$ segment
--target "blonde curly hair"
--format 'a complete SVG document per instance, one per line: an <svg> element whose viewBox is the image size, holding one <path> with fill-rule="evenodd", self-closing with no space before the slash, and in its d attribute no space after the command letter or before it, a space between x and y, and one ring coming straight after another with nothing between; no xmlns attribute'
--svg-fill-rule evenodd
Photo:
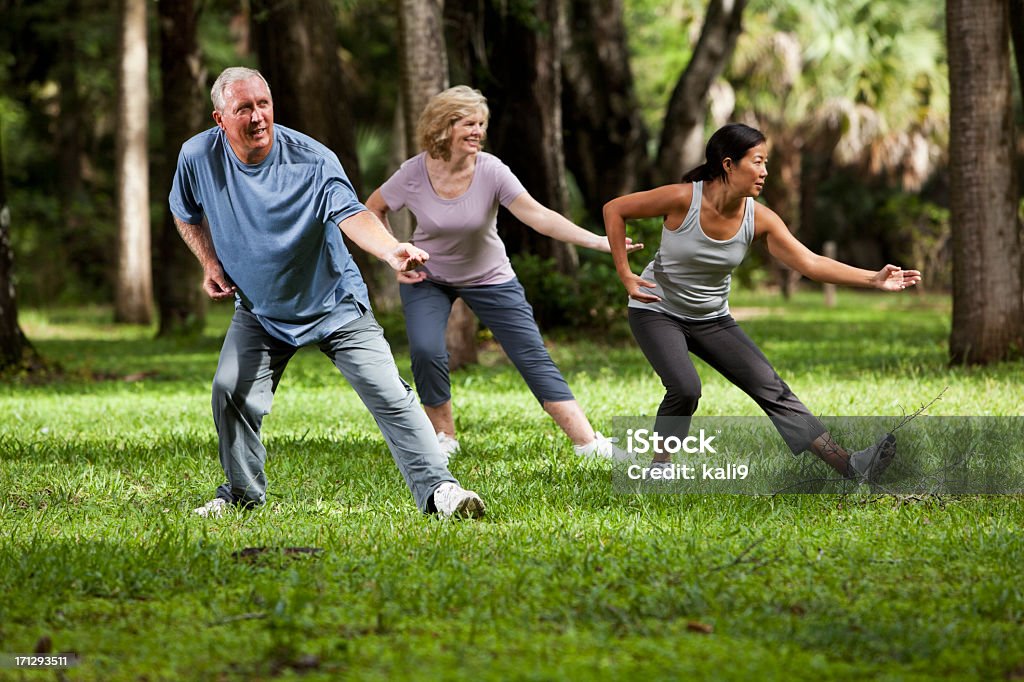
<svg viewBox="0 0 1024 682"><path fill-rule="evenodd" d="M464 85L458 85L450 88L432 97L420 115L417 125L417 139L421 147L432 157L449 161L451 157L451 138L452 126L456 121L474 114L482 114L484 121L484 133L489 117L489 110L486 99L480 91Z"/></svg>

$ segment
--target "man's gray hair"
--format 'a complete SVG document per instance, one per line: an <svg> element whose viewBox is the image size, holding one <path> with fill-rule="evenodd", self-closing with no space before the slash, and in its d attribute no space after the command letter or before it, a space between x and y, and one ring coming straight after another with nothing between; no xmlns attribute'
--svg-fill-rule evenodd
<svg viewBox="0 0 1024 682"><path fill-rule="evenodd" d="M270 89L269 85L264 77L258 70L246 67L235 66L226 68L218 77L215 81L211 89L211 99L216 111L222 111L225 104L224 97L224 90L230 85L237 82L248 80L254 77L260 78L267 87L268 93Z"/></svg>

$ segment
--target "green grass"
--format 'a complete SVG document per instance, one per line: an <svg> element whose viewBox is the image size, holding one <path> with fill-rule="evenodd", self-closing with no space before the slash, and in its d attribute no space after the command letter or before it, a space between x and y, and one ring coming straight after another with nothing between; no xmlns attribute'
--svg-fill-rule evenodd
<svg viewBox="0 0 1024 682"><path fill-rule="evenodd" d="M1023 507L1018 497L909 498L872 495L700 496L615 494L606 469L574 463L571 448L498 352L485 352L483 365L455 375L455 406L463 453L451 464L456 477L487 499L489 516L478 522L447 522L419 515L368 413L325 358L303 350L289 367L264 430L269 451L270 505L205 521L189 515L221 482L208 394L227 311L219 306L206 336L188 343L153 341L151 329L114 327L105 309L24 312L22 324L39 349L67 369L65 378L43 385L11 380L0 393L0 653L31 652L41 637L50 636L55 651L78 651L83 663L65 674L69 680L389 679L1017 679L1024 673ZM839 307L827 310L809 293L791 302L740 292L733 307L759 313L741 323L813 412L840 415L899 415L944 394L928 411L934 415L1024 415L1020 362L982 369L947 369L948 299L841 294ZM662 390L635 345L615 329L603 343L592 333L551 335L552 352L597 428L609 429L613 417L654 413ZM701 364L703 415L758 415L749 399ZM0 669L0 680L54 679L54 674ZM408 378L408 359L396 338L399 367ZM320 548L317 553L286 554L287 547Z"/></svg>

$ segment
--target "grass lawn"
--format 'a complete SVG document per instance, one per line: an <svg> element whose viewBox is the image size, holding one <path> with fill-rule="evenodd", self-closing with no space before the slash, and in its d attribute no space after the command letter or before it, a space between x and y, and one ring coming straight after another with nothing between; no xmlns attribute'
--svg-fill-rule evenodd
<svg viewBox="0 0 1024 682"><path fill-rule="evenodd" d="M314 350L300 351L287 371L264 429L269 455L270 504L209 521L191 515L222 480L209 406L209 386L229 311L218 305L204 337L188 342L154 341L151 328L114 327L103 309L23 311L22 326L42 352L68 370L64 379L43 385L14 380L0 387L0 653L28 653L46 636L55 651L77 651L81 664L60 674L0 668L0 680L531 679L1024 679L1023 507L1018 496L898 497L879 495L624 495L613 492L607 468L574 462L572 450L498 351L486 352L482 365L454 375L455 409L463 450L451 464L454 474L489 503L484 521L448 522L418 513L369 415L327 360ZM947 298L846 293L835 309L822 308L819 295L803 294L791 302L739 291L732 302L743 326L813 412L834 415L900 415L943 395L928 411L933 415L1024 416L1021 363L952 371L944 364L950 305ZM608 332L552 335L551 351L598 430L618 416L654 414L663 390L637 348L619 327ZM708 368L700 364L703 415L759 415L749 399ZM400 334L390 315L385 318L403 376L411 377Z"/></svg>

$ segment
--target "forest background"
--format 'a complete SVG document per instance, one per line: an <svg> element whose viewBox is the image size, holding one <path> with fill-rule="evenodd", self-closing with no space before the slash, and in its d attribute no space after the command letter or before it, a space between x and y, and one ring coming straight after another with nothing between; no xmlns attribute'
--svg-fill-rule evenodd
<svg viewBox="0 0 1024 682"><path fill-rule="evenodd" d="M489 96L492 116L487 147L510 165L535 197L590 229L602 231L600 205L614 196L671 181L701 160L706 135L727 121L742 121L764 130L772 148L765 199L813 251L835 242L838 258L872 270L889 261L924 270L927 290L957 292L974 317L954 312L951 358L967 362L1018 357L1024 330L1020 242L1024 145L1020 84L1021 0L966 4L959 20L938 2L853 0L500 0L310 0L208 0L99 2L95 0L3 0L0 33L0 133L14 270L0 270L25 307L111 303L117 321L145 323L157 318L161 335L193 334L204 325L206 312L196 264L170 223L165 199L180 142L210 125L209 85L223 67L242 63L263 69L274 92L277 123L299 127L336 151L363 199L413 152L407 132L426 96L448 84L469 83ZM993 172L971 157L961 164L1004 175L994 181L1010 187L1012 221L958 220L950 214L962 184L951 181L951 77L948 22L970 26L987 12L1000 28L982 39L994 45L991 54L967 57L998 64L1006 90L1003 134L981 142L1002 155ZM621 314L622 292L608 257L549 241L502 213L499 229L543 327L605 328ZM787 296L799 282L758 250L737 274L741 285L773 287ZM357 253L379 311L395 307L396 291L391 274ZM957 252L964 266L981 262L1008 280L994 285L954 275ZM956 343L956 328L1005 328L990 352L979 338ZM657 220L631 227L652 256L661 234ZM975 65L963 64L969 88L987 89ZM1010 309L985 310L992 299L1013 301Z"/></svg>

